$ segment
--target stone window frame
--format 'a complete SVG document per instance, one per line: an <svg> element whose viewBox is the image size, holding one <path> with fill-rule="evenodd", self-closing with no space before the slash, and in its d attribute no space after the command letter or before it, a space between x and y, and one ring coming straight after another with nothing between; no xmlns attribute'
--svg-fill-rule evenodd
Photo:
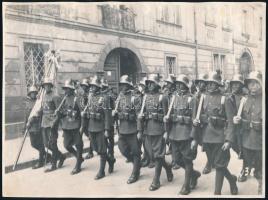
<svg viewBox="0 0 268 200"><path fill-rule="evenodd" d="M40 44L49 45L49 49L53 49L54 47L54 43L52 39L46 39L38 37L28 37L20 36L19 39L19 51L20 69L21 84L22 90L22 95L26 96L27 94L26 73L25 71L24 60L24 43L36 43Z"/></svg>
<svg viewBox="0 0 268 200"><path fill-rule="evenodd" d="M165 52L164 56L164 60L165 70L166 77L168 77L169 74L173 74L176 75L178 71L178 58L177 53ZM173 70L174 70L173 73L169 73L169 71L167 63L167 59L168 57L175 58L175 64Z"/></svg>

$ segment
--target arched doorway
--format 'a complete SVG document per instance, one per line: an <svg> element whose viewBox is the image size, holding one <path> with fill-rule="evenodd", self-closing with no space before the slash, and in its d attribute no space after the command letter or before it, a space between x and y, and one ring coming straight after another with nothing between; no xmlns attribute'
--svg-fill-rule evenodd
<svg viewBox="0 0 268 200"><path fill-rule="evenodd" d="M240 60L240 72L243 76L245 79L248 75L252 70L252 60L251 56L248 52L244 52L241 57Z"/></svg>
<svg viewBox="0 0 268 200"><path fill-rule="evenodd" d="M141 64L136 54L130 50L126 48L116 48L109 52L105 60L104 65L104 72L110 86L114 88L118 91L118 86L119 80L121 76L126 74L130 76L134 84L135 84L138 79L139 81L141 69Z"/></svg>

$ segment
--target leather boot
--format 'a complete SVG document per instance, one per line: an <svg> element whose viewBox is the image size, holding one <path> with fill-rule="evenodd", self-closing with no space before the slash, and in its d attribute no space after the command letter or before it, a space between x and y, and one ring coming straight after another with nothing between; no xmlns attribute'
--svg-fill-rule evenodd
<svg viewBox="0 0 268 200"><path fill-rule="evenodd" d="M132 173L127 182L129 184L136 182L139 178L140 174L140 158L138 156L134 156L133 163L133 168Z"/></svg>
<svg viewBox="0 0 268 200"><path fill-rule="evenodd" d="M98 174L95 176L95 180L98 180L104 177L105 177L105 171L106 159L107 161L106 155L100 155L100 166Z"/></svg>
<svg viewBox="0 0 268 200"><path fill-rule="evenodd" d="M202 172L204 174L209 174L211 172L212 168L211 163L210 165L209 161L207 161L206 165Z"/></svg>
<svg viewBox="0 0 268 200"><path fill-rule="evenodd" d="M110 173L112 173L114 169L114 164L116 161L116 159L112 156L108 156L108 162L109 166L108 171Z"/></svg>
<svg viewBox="0 0 268 200"><path fill-rule="evenodd" d="M190 183L190 188L191 190L195 189L198 181L198 179L201 175L201 173L199 171L193 170Z"/></svg>
<svg viewBox="0 0 268 200"><path fill-rule="evenodd" d="M150 161L148 167L149 168L154 168L155 166L155 162L154 161Z"/></svg>
<svg viewBox="0 0 268 200"><path fill-rule="evenodd" d="M76 150L77 148L76 154L77 152L76 156L76 160L77 159L75 167L72 171L71 174L73 175L79 173L81 170L81 165L84 160L82 156L83 145L76 145Z"/></svg>
<svg viewBox="0 0 268 200"><path fill-rule="evenodd" d="M40 168L44 166L44 153L43 152L39 152L39 157L38 161L32 168L32 169L36 169Z"/></svg>
<svg viewBox="0 0 268 200"><path fill-rule="evenodd" d="M163 168L164 167L165 168L168 182L171 182L173 180L172 165L167 163L164 158L162 161Z"/></svg>
<svg viewBox="0 0 268 200"><path fill-rule="evenodd" d="M83 158L78 158L76 162L75 168L71 171L71 175L74 175L79 173L80 171L81 173L81 165L84 160Z"/></svg>
<svg viewBox="0 0 268 200"><path fill-rule="evenodd" d="M161 159L157 159L156 162L155 169L155 173L153 181L149 188L150 191L154 191L160 188L160 177L162 168L162 164Z"/></svg>
<svg viewBox="0 0 268 200"><path fill-rule="evenodd" d="M226 168L224 168L224 175L228 181L230 185L230 191L232 195L237 195L238 193L238 189L236 184L237 180L237 177L236 176L231 174L229 170Z"/></svg>
<svg viewBox="0 0 268 200"><path fill-rule="evenodd" d="M217 195L221 195L221 193L224 177L224 173L222 169L216 169L215 184L215 189L214 194Z"/></svg>
<svg viewBox="0 0 268 200"><path fill-rule="evenodd" d="M46 168L44 172L46 173L49 172L53 171L57 169L57 159L55 155L55 153L52 154L51 165L47 168Z"/></svg>
<svg viewBox="0 0 268 200"><path fill-rule="evenodd" d="M59 158L58 168L61 168L62 167L64 162L66 158L66 156L60 152L58 152Z"/></svg>
<svg viewBox="0 0 268 200"><path fill-rule="evenodd" d="M191 192L190 188L190 184L192 173L192 164L186 164L185 169L185 178L184 183L180 192L181 195L187 195Z"/></svg>

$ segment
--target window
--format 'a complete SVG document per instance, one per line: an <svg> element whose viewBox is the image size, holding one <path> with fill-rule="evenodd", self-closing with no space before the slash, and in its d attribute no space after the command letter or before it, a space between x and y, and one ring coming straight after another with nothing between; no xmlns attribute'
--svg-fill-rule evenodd
<svg viewBox="0 0 268 200"><path fill-rule="evenodd" d="M175 69L176 71L176 57L172 56L166 56L166 67L168 76L170 74L176 74L175 71L176 73Z"/></svg>
<svg viewBox="0 0 268 200"><path fill-rule="evenodd" d="M222 20L222 26L223 30L227 31L231 31L231 19L230 21L231 16L230 7L226 5L223 9L224 9L224 14Z"/></svg>
<svg viewBox="0 0 268 200"><path fill-rule="evenodd" d="M40 85L44 75L44 62L45 64L44 56L45 52L49 49L49 45L47 44L33 43L26 42L23 44L24 50L24 59L25 75L27 91L28 91L29 87L33 85L33 84L38 85Z"/></svg>
<svg viewBox="0 0 268 200"><path fill-rule="evenodd" d="M213 70L223 70L225 65L225 55L213 54L213 60L214 66Z"/></svg>
<svg viewBox="0 0 268 200"><path fill-rule="evenodd" d="M219 55L218 54L214 54L214 71L218 69L219 69Z"/></svg>
<svg viewBox="0 0 268 200"><path fill-rule="evenodd" d="M215 8L211 6L210 6L206 8L205 11L205 24L208 26L216 27L215 17L216 15L216 8Z"/></svg>
<svg viewBox="0 0 268 200"><path fill-rule="evenodd" d="M157 10L157 16L158 21L163 22L165 22L171 24L181 25L181 13L180 6L170 6L166 5L168 6L159 6Z"/></svg>
<svg viewBox="0 0 268 200"><path fill-rule="evenodd" d="M261 16L259 19L259 40L262 40L262 23L263 21Z"/></svg>

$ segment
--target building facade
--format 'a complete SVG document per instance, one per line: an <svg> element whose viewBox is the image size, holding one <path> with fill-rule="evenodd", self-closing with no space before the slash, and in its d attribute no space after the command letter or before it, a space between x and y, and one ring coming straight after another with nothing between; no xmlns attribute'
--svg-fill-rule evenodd
<svg viewBox="0 0 268 200"><path fill-rule="evenodd" d="M191 78L195 78L198 73L206 73L211 70L222 69L224 79L230 79L234 73L240 72L245 76L252 70L265 70L265 46L266 32L265 3L177 3L173 2L165 3L82 3L20 4L14 3L4 4L4 61L5 81L4 85L5 91L5 116L6 132L16 132L22 123L24 115L24 107L21 102L26 95L28 88L34 83L39 84L43 77L44 69L44 53L49 49L55 49L60 50L61 60L61 68L58 73L58 91L66 78L72 78L78 80L88 76L97 71L104 70L109 83L117 89L119 76L130 73L134 82L146 73L160 73L164 78L169 74L176 74L185 73Z"/></svg>

